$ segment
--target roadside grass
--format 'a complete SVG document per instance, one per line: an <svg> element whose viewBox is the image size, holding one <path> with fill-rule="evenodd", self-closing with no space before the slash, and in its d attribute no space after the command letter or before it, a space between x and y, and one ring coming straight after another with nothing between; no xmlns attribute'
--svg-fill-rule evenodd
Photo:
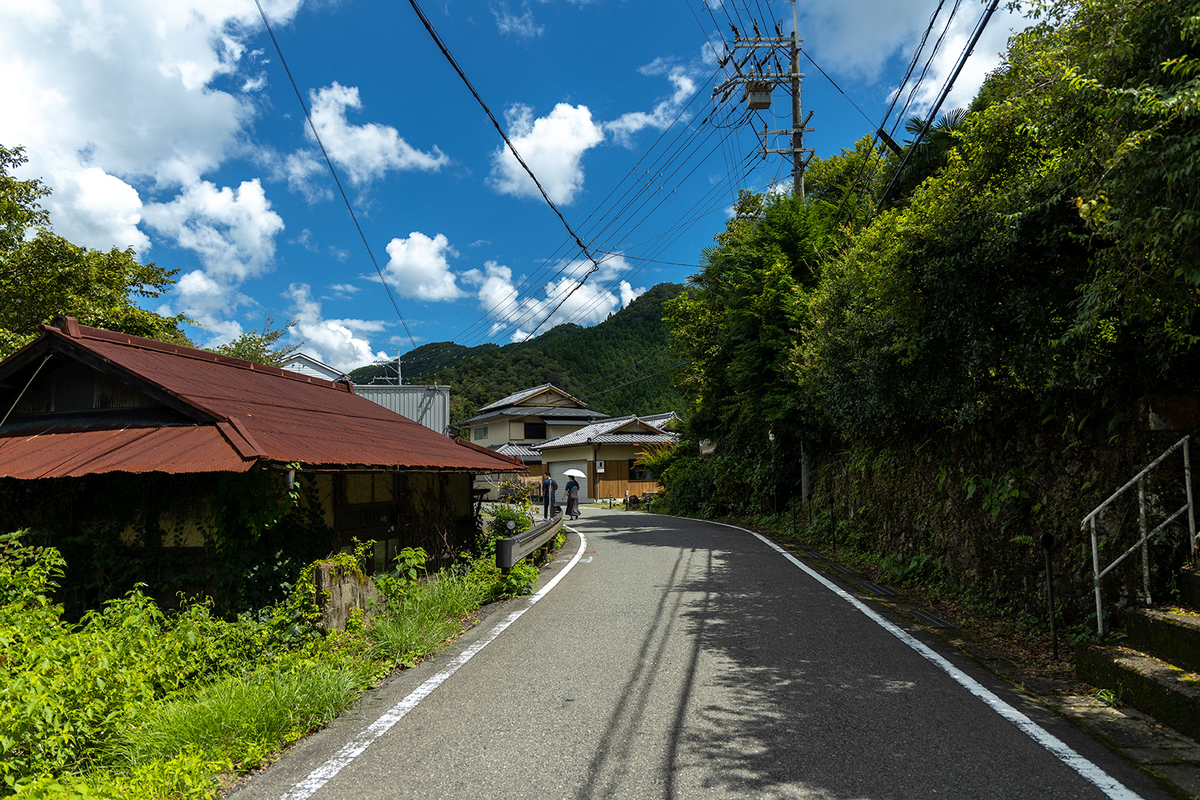
<svg viewBox="0 0 1200 800"><path fill-rule="evenodd" d="M362 675L349 664L298 663L294 671L230 676L202 688L192 697L159 703L141 725L125 732L112 751L114 763L126 762L135 767L200 753L214 760L227 759L244 770L259 767L270 754L306 732L323 726L349 705L363 684Z"/></svg>
<svg viewBox="0 0 1200 800"><path fill-rule="evenodd" d="M354 615L346 631L321 634L314 626L313 588L298 582L290 598L277 606L227 621L212 615L204 602L166 613L137 589L76 625L64 621L52 597L65 563L54 549L25 546L20 533L0 535L0 796L86 800L172 800L217 797L221 783L273 760L288 745L330 721L395 668L410 666L440 649L463 631L472 613L487 602L529 592L536 586L537 568L529 564L502 577L488 555L433 575L424 574L424 551L405 550L391 573L376 579L385 600L369 620ZM355 555L334 556L341 565L357 571Z"/></svg>
<svg viewBox="0 0 1200 800"><path fill-rule="evenodd" d="M411 666L461 632L465 617L489 600L489 587L474 574L449 571L432 577L416 589L389 603L385 611L373 619L366 632L372 656L398 666Z"/></svg>

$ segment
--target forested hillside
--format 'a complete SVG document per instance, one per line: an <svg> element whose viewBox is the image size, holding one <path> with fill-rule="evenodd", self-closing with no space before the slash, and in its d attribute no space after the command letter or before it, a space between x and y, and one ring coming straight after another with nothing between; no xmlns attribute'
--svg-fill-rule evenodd
<svg viewBox="0 0 1200 800"><path fill-rule="evenodd" d="M703 459L685 447L661 465L672 510L685 513L752 513L786 508L801 492L801 448L815 459L813 525L841 542L851 540L893 563L917 564L987 595L1037 606L1040 581L1038 535L1050 531L1061 541L1058 568L1078 582L1076 597L1084 596L1090 556L1078 525L1083 515L1183 432L1152 433L1146 419L1156 397L1200 394L1200 206L1200 8L1194 0L1048 0L1031 4L1041 23L1012 39L1005 65L989 76L970 108L943 115L928 138L910 143L907 163L865 138L853 149L809 165L807 198L745 194L694 279L694 291L667 304L674 352L687 363L680 386L694 405L689 438L717 442L717 456ZM1156 550L1159 565L1177 562L1187 539L1176 529Z"/></svg>
<svg viewBox="0 0 1200 800"><path fill-rule="evenodd" d="M672 367L682 362L667 352L668 331L663 319L663 304L683 291L679 284L658 284L601 324L587 328L572 324L561 325L529 341L501 346L491 344L470 348L448 342L431 343L415 349L401 358L405 383L434 383L452 386L452 420L458 421L473 415L479 407L524 388L549 382L585 401L592 409L611 414L646 414L664 411L683 412L683 401L672 387ZM356 383L369 383L373 378L396 375L394 365L367 365L349 373Z"/></svg>

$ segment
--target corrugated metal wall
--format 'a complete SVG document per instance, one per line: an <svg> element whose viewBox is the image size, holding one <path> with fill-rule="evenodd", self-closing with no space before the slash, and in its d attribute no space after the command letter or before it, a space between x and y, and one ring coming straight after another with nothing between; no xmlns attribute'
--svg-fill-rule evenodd
<svg viewBox="0 0 1200 800"><path fill-rule="evenodd" d="M448 386L390 385L354 385L354 393L392 411L415 421L439 433L444 434L449 424L450 390Z"/></svg>

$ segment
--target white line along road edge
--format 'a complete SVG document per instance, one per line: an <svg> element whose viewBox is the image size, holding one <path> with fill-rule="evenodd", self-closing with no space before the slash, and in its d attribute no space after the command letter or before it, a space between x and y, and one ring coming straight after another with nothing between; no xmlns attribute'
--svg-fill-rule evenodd
<svg viewBox="0 0 1200 800"><path fill-rule="evenodd" d="M1009 721L1085 779L1096 786L1107 796L1116 800L1141 800L1140 796L1110 776L1099 767L1076 752L1066 744L914 637L884 618L853 596L798 559L793 554L756 532L723 523L713 523L749 533L783 556L792 563L939 668L1002 717Z"/></svg>
<svg viewBox="0 0 1200 800"><path fill-rule="evenodd" d="M577 564L586 550L587 542L582 533L574 531L580 538L579 549L568 564L550 581L530 598L525 606L512 612L480 639L456 657L440 672L428 679L380 717L323 764L315 769L303 780L282 796L280 800L307 800L395 725L401 719L485 647L494 640L543 597Z"/></svg>

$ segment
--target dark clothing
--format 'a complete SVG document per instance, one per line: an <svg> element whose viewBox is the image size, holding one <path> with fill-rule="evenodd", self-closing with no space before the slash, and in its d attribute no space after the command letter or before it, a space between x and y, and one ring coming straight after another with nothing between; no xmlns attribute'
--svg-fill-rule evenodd
<svg viewBox="0 0 1200 800"><path fill-rule="evenodd" d="M566 485L565 489L567 498L566 514L573 519L577 519L580 515L579 504L579 484L573 477Z"/></svg>
<svg viewBox="0 0 1200 800"><path fill-rule="evenodd" d="M555 504L555 495L558 483L551 478L545 478L542 482L543 508L544 513L543 518L547 520L550 516Z"/></svg>

